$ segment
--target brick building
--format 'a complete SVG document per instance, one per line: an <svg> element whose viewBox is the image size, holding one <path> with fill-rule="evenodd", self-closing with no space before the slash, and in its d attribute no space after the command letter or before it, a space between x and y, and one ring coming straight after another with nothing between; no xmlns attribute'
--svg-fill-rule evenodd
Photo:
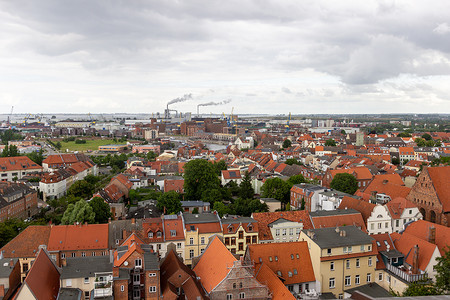
<svg viewBox="0 0 450 300"><path fill-rule="evenodd" d="M420 174L407 197L407 199L416 205L422 215L424 220L450 227L450 186L449 182L450 174L450 166L445 166L443 167L431 167L425 168Z"/></svg>
<svg viewBox="0 0 450 300"><path fill-rule="evenodd" d="M37 213L38 212L37 205L37 192L24 184L20 183L6 182L0 182L0 222L10 218L27 218Z"/></svg>

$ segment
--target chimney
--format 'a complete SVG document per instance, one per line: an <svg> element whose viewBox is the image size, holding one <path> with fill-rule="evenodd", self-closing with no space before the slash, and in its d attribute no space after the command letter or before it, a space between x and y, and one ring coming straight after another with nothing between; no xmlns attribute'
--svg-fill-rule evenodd
<svg viewBox="0 0 450 300"><path fill-rule="evenodd" d="M4 258L4 250L2 251L0 251L0 260Z"/></svg>
<svg viewBox="0 0 450 300"><path fill-rule="evenodd" d="M9 262L9 265L12 269L14 266L14 261L11 259Z"/></svg>
<svg viewBox="0 0 450 300"><path fill-rule="evenodd" d="M5 295L5 289L3 284L1 284L0 287L0 297L2 297L2 299Z"/></svg>
<svg viewBox="0 0 450 300"><path fill-rule="evenodd" d="M412 270L413 274L418 274L419 266L418 268L419 256L419 249L418 245L415 245L413 249L413 261Z"/></svg>
<svg viewBox="0 0 450 300"><path fill-rule="evenodd" d="M114 259L113 250L109 250L109 255L110 263L113 263L114 261Z"/></svg>
<svg viewBox="0 0 450 300"><path fill-rule="evenodd" d="M340 236L343 237L347 236L346 235L346 232L343 230L340 231Z"/></svg>
<svg viewBox="0 0 450 300"><path fill-rule="evenodd" d="M341 232L340 231L339 227L336 227L335 232L337 233Z"/></svg>
<svg viewBox="0 0 450 300"><path fill-rule="evenodd" d="M134 225L136 221L135 218L131 218L131 224L133 224Z"/></svg>
<svg viewBox="0 0 450 300"><path fill-rule="evenodd" d="M61 264L64 268L67 264L67 262L65 258L63 259L61 259Z"/></svg>
<svg viewBox="0 0 450 300"><path fill-rule="evenodd" d="M428 232L428 242L434 244L436 244L436 228L434 226L430 226Z"/></svg>

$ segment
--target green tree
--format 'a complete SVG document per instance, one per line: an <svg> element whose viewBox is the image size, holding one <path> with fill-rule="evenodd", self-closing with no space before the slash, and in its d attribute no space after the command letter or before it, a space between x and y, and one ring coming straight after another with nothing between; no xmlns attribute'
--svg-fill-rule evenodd
<svg viewBox="0 0 450 300"><path fill-rule="evenodd" d="M286 149L290 147L291 147L292 143L289 139L285 139L282 145L283 148Z"/></svg>
<svg viewBox="0 0 450 300"><path fill-rule="evenodd" d="M27 225L21 220L17 219L7 219L6 221L2 222L0 222L0 248L2 247L15 237L16 237L21 230L25 229Z"/></svg>
<svg viewBox="0 0 450 300"><path fill-rule="evenodd" d="M434 140L427 140L425 143L426 146L429 147L434 147L435 145L435 144Z"/></svg>
<svg viewBox="0 0 450 300"><path fill-rule="evenodd" d="M304 198L302 197L301 205L300 210L304 210L305 208L306 203L305 202Z"/></svg>
<svg viewBox="0 0 450 300"><path fill-rule="evenodd" d="M401 132L396 136L399 137L411 137L411 134L407 132Z"/></svg>
<svg viewBox="0 0 450 300"><path fill-rule="evenodd" d="M253 199L254 195L254 190L252 186L251 179L249 174L247 170L240 184L239 189L239 197L246 199Z"/></svg>
<svg viewBox="0 0 450 300"><path fill-rule="evenodd" d="M59 150L61 150L62 146L61 142L58 141L55 145L55 148Z"/></svg>
<svg viewBox="0 0 450 300"><path fill-rule="evenodd" d="M261 186L262 196L265 198L272 198L276 199L280 201L284 204L288 203L290 199L290 184L277 177L274 178L271 178L266 180L262 187Z"/></svg>
<svg viewBox="0 0 450 300"><path fill-rule="evenodd" d="M443 256L436 259L438 261L436 265L434 265L434 269L437 273L435 277L435 282L436 288L439 294L449 294L450 292L450 246L447 246L447 248Z"/></svg>
<svg viewBox="0 0 450 300"><path fill-rule="evenodd" d="M27 157L31 159L34 162L39 165L42 165L43 157L43 151L42 149L38 152L34 152L27 154Z"/></svg>
<svg viewBox="0 0 450 300"><path fill-rule="evenodd" d="M249 216L254 212L268 212L268 207L266 203L262 203L259 199L254 199L250 201L248 205L250 209L250 213Z"/></svg>
<svg viewBox="0 0 450 300"><path fill-rule="evenodd" d="M304 183L308 183L308 180L304 178L305 177L301 174L297 174L299 175L294 175L290 177L287 181L291 187L296 184Z"/></svg>
<svg viewBox="0 0 450 300"><path fill-rule="evenodd" d="M391 162L392 160L392 164L397 165L401 164L400 163L400 159L397 157L392 157Z"/></svg>
<svg viewBox="0 0 450 300"><path fill-rule="evenodd" d="M227 207L224 203L217 201L219 202L215 202L213 208L213 209L215 212L216 210L220 217L223 217L223 215L231 213L230 212L230 210L228 206Z"/></svg>
<svg viewBox="0 0 450 300"><path fill-rule="evenodd" d="M302 165L302 163L296 159L294 158L290 158L285 161L285 162L287 165L291 165L295 164L298 165Z"/></svg>
<svg viewBox="0 0 450 300"><path fill-rule="evenodd" d="M184 169L184 187L186 199L193 200L202 200L202 194L206 191L220 188L220 181L213 164L205 160L198 159L196 160L192 160L185 164Z"/></svg>
<svg viewBox="0 0 450 300"><path fill-rule="evenodd" d="M18 156L21 154L19 154L17 146L13 145L12 145L10 146L9 147L9 156L12 157Z"/></svg>
<svg viewBox="0 0 450 300"><path fill-rule="evenodd" d="M404 291L402 295L403 297L424 296L436 295L439 293L438 292L435 286L430 279L427 279L419 281L410 283L405 291Z"/></svg>
<svg viewBox="0 0 450 300"><path fill-rule="evenodd" d="M68 225L73 224L77 222L82 223L86 222L91 223L95 223L95 214L92 207L83 199L73 204L69 204L60 222L64 225Z"/></svg>
<svg viewBox="0 0 450 300"><path fill-rule="evenodd" d="M426 133L424 133L421 137L427 141L428 141L432 140L432 136L430 134Z"/></svg>
<svg viewBox="0 0 450 300"><path fill-rule="evenodd" d="M200 199L205 202L209 202L212 207L215 202L222 202L223 198L223 194L220 188L219 186L219 188L215 188L206 190L202 193L202 195Z"/></svg>
<svg viewBox="0 0 450 300"><path fill-rule="evenodd" d="M344 192L349 194L353 194L357 191L358 187L358 184L356 179L353 175L346 173L340 173L336 174L331 182L330 187L339 191Z"/></svg>
<svg viewBox="0 0 450 300"><path fill-rule="evenodd" d="M110 206L100 197L94 197L89 203L89 204L92 208L95 215L95 222L98 223L107 223L109 218L111 217L111 215Z"/></svg>
<svg viewBox="0 0 450 300"><path fill-rule="evenodd" d="M79 180L72 184L67 191L67 195L71 195L75 197L80 197L86 199L91 197L94 191L94 186L85 180Z"/></svg>
<svg viewBox="0 0 450 300"><path fill-rule="evenodd" d="M336 146L336 144L335 140L334 140L330 138L331 139L329 139L325 142L325 146Z"/></svg>
<svg viewBox="0 0 450 300"><path fill-rule="evenodd" d="M90 174L86 176L85 175L84 180L87 182L92 185L94 185L98 182L100 181L100 177L92 175L93 174Z"/></svg>
<svg viewBox="0 0 450 300"><path fill-rule="evenodd" d="M170 191L160 195L158 199L157 204L158 209L167 214L175 214L181 211L182 210L181 199L180 194L179 194L175 191Z"/></svg>
<svg viewBox="0 0 450 300"><path fill-rule="evenodd" d="M221 176L221 171L223 170L227 170L227 166L228 167L225 161L224 160L220 160L220 161L213 164L214 168L216 172L217 176Z"/></svg>
<svg viewBox="0 0 450 300"><path fill-rule="evenodd" d="M146 155L146 158L150 161L151 161L155 160L158 155L154 152L153 151L149 151Z"/></svg>
<svg viewBox="0 0 450 300"><path fill-rule="evenodd" d="M415 142L418 147L424 147L426 145L426 141L422 138L417 138L416 137Z"/></svg>

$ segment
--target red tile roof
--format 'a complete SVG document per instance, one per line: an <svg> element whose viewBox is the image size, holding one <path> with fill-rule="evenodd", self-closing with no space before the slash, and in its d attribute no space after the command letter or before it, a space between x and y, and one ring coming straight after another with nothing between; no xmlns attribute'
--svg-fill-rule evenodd
<svg viewBox="0 0 450 300"><path fill-rule="evenodd" d="M444 166L442 167L430 167L426 168L427 171L432 181L434 187L441 203L442 203L444 213L445 212L450 212L450 186L449 182L450 176L450 166Z"/></svg>
<svg viewBox="0 0 450 300"><path fill-rule="evenodd" d="M48 245L48 251L62 251L90 249L108 249L108 236L109 228L108 224L84 224L82 225L63 225L53 226L51 230Z"/></svg>
<svg viewBox="0 0 450 300"><path fill-rule="evenodd" d="M412 266L413 264L413 249L416 244L419 248L419 264L418 266L420 270L425 271L430 262L437 247L435 244L432 244L413 235L404 232L401 234L395 232L391 234L391 237L397 250L404 254L406 263Z"/></svg>
<svg viewBox="0 0 450 300"><path fill-rule="evenodd" d="M24 285L27 285L35 297L40 300L43 299L55 299L57 298L60 286L60 274L59 270L44 250L41 250L38 255L36 259L32 265L24 281ZM22 288L23 290L23 286L19 292L19 295Z"/></svg>
<svg viewBox="0 0 450 300"><path fill-rule="evenodd" d="M347 173L351 174L355 176L357 180L365 180L372 179L373 176L372 175L370 171L367 167L354 167L356 168L342 169L330 170L330 172L333 178L334 178L335 175L341 173Z"/></svg>
<svg viewBox="0 0 450 300"><path fill-rule="evenodd" d="M240 179L242 178L239 170L222 170L222 175L224 179Z"/></svg>
<svg viewBox="0 0 450 300"><path fill-rule="evenodd" d="M264 264L260 264L259 268L256 268L256 277L258 281L268 287L272 295L272 300L294 300L296 299L292 294L273 271L267 266L263 263Z"/></svg>
<svg viewBox="0 0 450 300"><path fill-rule="evenodd" d="M347 209L352 208L360 212L365 222L367 221L367 220L370 216L373 210L373 209L376 205L371 203L353 198L352 197L344 196L339 207L339 209Z"/></svg>
<svg viewBox="0 0 450 300"><path fill-rule="evenodd" d="M193 270L200 279L203 286L207 293L210 293L228 274L230 270L229 267L233 266L233 264L236 259L228 250L218 237L214 237L213 239L201 256L199 262L195 266Z"/></svg>
<svg viewBox="0 0 450 300"><path fill-rule="evenodd" d="M448 227L423 220L419 220L407 226L404 232L405 233L413 235L423 240L428 241L431 227L435 227L435 243L438 247L442 257L448 249L447 247L450 246L450 227Z"/></svg>
<svg viewBox="0 0 450 300"><path fill-rule="evenodd" d="M247 253L255 264L256 269L259 264L263 263L269 267L275 273L281 272L281 276L284 280L285 285L315 281L315 277L309 251L307 242L303 241L298 242L280 243L253 244L248 245Z"/></svg>
<svg viewBox="0 0 450 300"><path fill-rule="evenodd" d="M404 210L408 208L413 208L418 207L415 205L410 201L406 199L401 197L398 197L388 202L386 205L389 210L390 214L393 219L399 219L401 216Z"/></svg>
<svg viewBox="0 0 450 300"><path fill-rule="evenodd" d="M184 193L184 179L165 179L164 182L164 192L173 191L179 192L180 193Z"/></svg>
<svg viewBox="0 0 450 300"><path fill-rule="evenodd" d="M18 157L1 157L0 160L0 172L12 171L19 170L37 170L35 171L42 169L42 167L34 162L26 156L22 156Z"/></svg>
<svg viewBox="0 0 450 300"><path fill-rule="evenodd" d="M384 194L389 196L393 199L399 197L405 198L409 193L411 189L403 185L403 182L398 174L390 174L388 175L377 175L369 184L363 192L370 196L374 191L378 194ZM392 181L386 178L390 176L393 178L399 178ZM401 185L397 184L398 180L400 179Z"/></svg>
<svg viewBox="0 0 450 300"><path fill-rule="evenodd" d="M119 174L117 175L111 179L111 182L116 179L121 183L129 190L132 188L133 184L126 176L122 174Z"/></svg>
<svg viewBox="0 0 450 300"><path fill-rule="evenodd" d="M39 245L47 245L49 240L51 226L35 226L33 225L26 228L13 239L2 248L1 247L0 251L4 251L4 258L26 258L35 257L38 250Z"/></svg>
<svg viewBox="0 0 450 300"><path fill-rule="evenodd" d="M303 229L312 229L313 227L309 216L309 212L305 210L301 211L283 211L275 212L253 213L251 217L258 222L259 236L259 240L274 240L269 227L268 225L279 219L284 219L295 222L303 223Z"/></svg>
<svg viewBox="0 0 450 300"><path fill-rule="evenodd" d="M353 225L359 227L363 231L367 233L367 231L365 223L360 212L352 214L346 214L327 216L321 216L311 217L314 228L323 228L343 226L349 225Z"/></svg>

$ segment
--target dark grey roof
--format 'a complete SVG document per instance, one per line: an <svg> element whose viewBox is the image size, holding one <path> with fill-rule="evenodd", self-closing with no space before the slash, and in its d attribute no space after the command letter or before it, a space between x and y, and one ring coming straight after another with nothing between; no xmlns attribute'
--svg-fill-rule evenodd
<svg viewBox="0 0 450 300"><path fill-rule="evenodd" d="M18 258L2 258L4 259L0 259L0 278L8 278L10 275L14 267L18 260ZM11 267L10 264L11 260L13 263L13 265Z"/></svg>
<svg viewBox="0 0 450 300"><path fill-rule="evenodd" d="M371 283L346 290L345 291L346 293L350 293L351 294L357 291L373 298L388 297L392 295L386 290L380 286L376 283Z"/></svg>
<svg viewBox="0 0 450 300"><path fill-rule="evenodd" d="M110 255L107 256L92 256L84 257L66 258L67 265L62 267L61 279L63 279L93 277L95 276L95 273L104 272L112 272L113 265L110 261Z"/></svg>
<svg viewBox="0 0 450 300"><path fill-rule="evenodd" d="M269 203L270 202L280 203L282 201L277 200L273 198L260 198L261 201Z"/></svg>
<svg viewBox="0 0 450 300"><path fill-rule="evenodd" d="M145 270L159 270L159 260L157 254L158 253L145 252L144 255L144 266Z"/></svg>
<svg viewBox="0 0 450 300"><path fill-rule="evenodd" d="M205 202L197 200L198 201L181 201L182 207L202 207L206 205L210 205L210 203L209 202Z"/></svg>
<svg viewBox="0 0 450 300"><path fill-rule="evenodd" d="M320 194L331 197L332 196L344 197L345 196L354 197L353 195L336 190L332 189L325 189L325 191L321 192L320 193Z"/></svg>
<svg viewBox="0 0 450 300"><path fill-rule="evenodd" d="M132 220L116 220L112 221L109 225L109 245L115 249L116 245L115 241L118 239L120 240L126 238L122 236L123 232L123 230L130 231L138 231L142 229L142 220L136 219L134 224L132 224Z"/></svg>
<svg viewBox="0 0 450 300"><path fill-rule="evenodd" d="M341 215L356 214L360 214L360 212L354 209L338 209L329 211L324 210L312 212L309 213L311 217L319 217L330 216Z"/></svg>
<svg viewBox="0 0 450 300"><path fill-rule="evenodd" d="M309 191L317 191L326 189L325 187L318 185L303 183L299 183L301 184L295 184L294 186L304 189L308 190Z"/></svg>
<svg viewBox="0 0 450 300"><path fill-rule="evenodd" d="M219 218L217 214L213 213L203 213L199 214L183 213L183 217L185 224L195 224L202 223L219 222Z"/></svg>
<svg viewBox="0 0 450 300"><path fill-rule="evenodd" d="M230 217L223 217L222 220L222 224L231 224L248 223L254 223L258 222L254 219L249 217L236 217L238 218Z"/></svg>
<svg viewBox="0 0 450 300"><path fill-rule="evenodd" d="M60 288L58 295L57 300L81 300L83 295L81 290L77 288Z"/></svg>
<svg viewBox="0 0 450 300"><path fill-rule="evenodd" d="M339 232L336 232L336 227L326 228L321 228L315 229L303 230L307 235L309 231L314 233L313 241L317 244L322 248L328 248L348 246L367 244L371 244L374 239L365 233L355 226L343 226L339 227ZM345 236L341 236L341 232L343 229L345 232Z"/></svg>
<svg viewBox="0 0 450 300"><path fill-rule="evenodd" d="M119 268L119 277L114 277L114 279L119 279L123 280L122 279L126 280L130 279L130 269L124 268Z"/></svg>
<svg viewBox="0 0 450 300"><path fill-rule="evenodd" d="M388 251L380 251L380 254L384 255L386 257L391 258L400 257L404 257L403 253L402 253L395 249L391 249Z"/></svg>

